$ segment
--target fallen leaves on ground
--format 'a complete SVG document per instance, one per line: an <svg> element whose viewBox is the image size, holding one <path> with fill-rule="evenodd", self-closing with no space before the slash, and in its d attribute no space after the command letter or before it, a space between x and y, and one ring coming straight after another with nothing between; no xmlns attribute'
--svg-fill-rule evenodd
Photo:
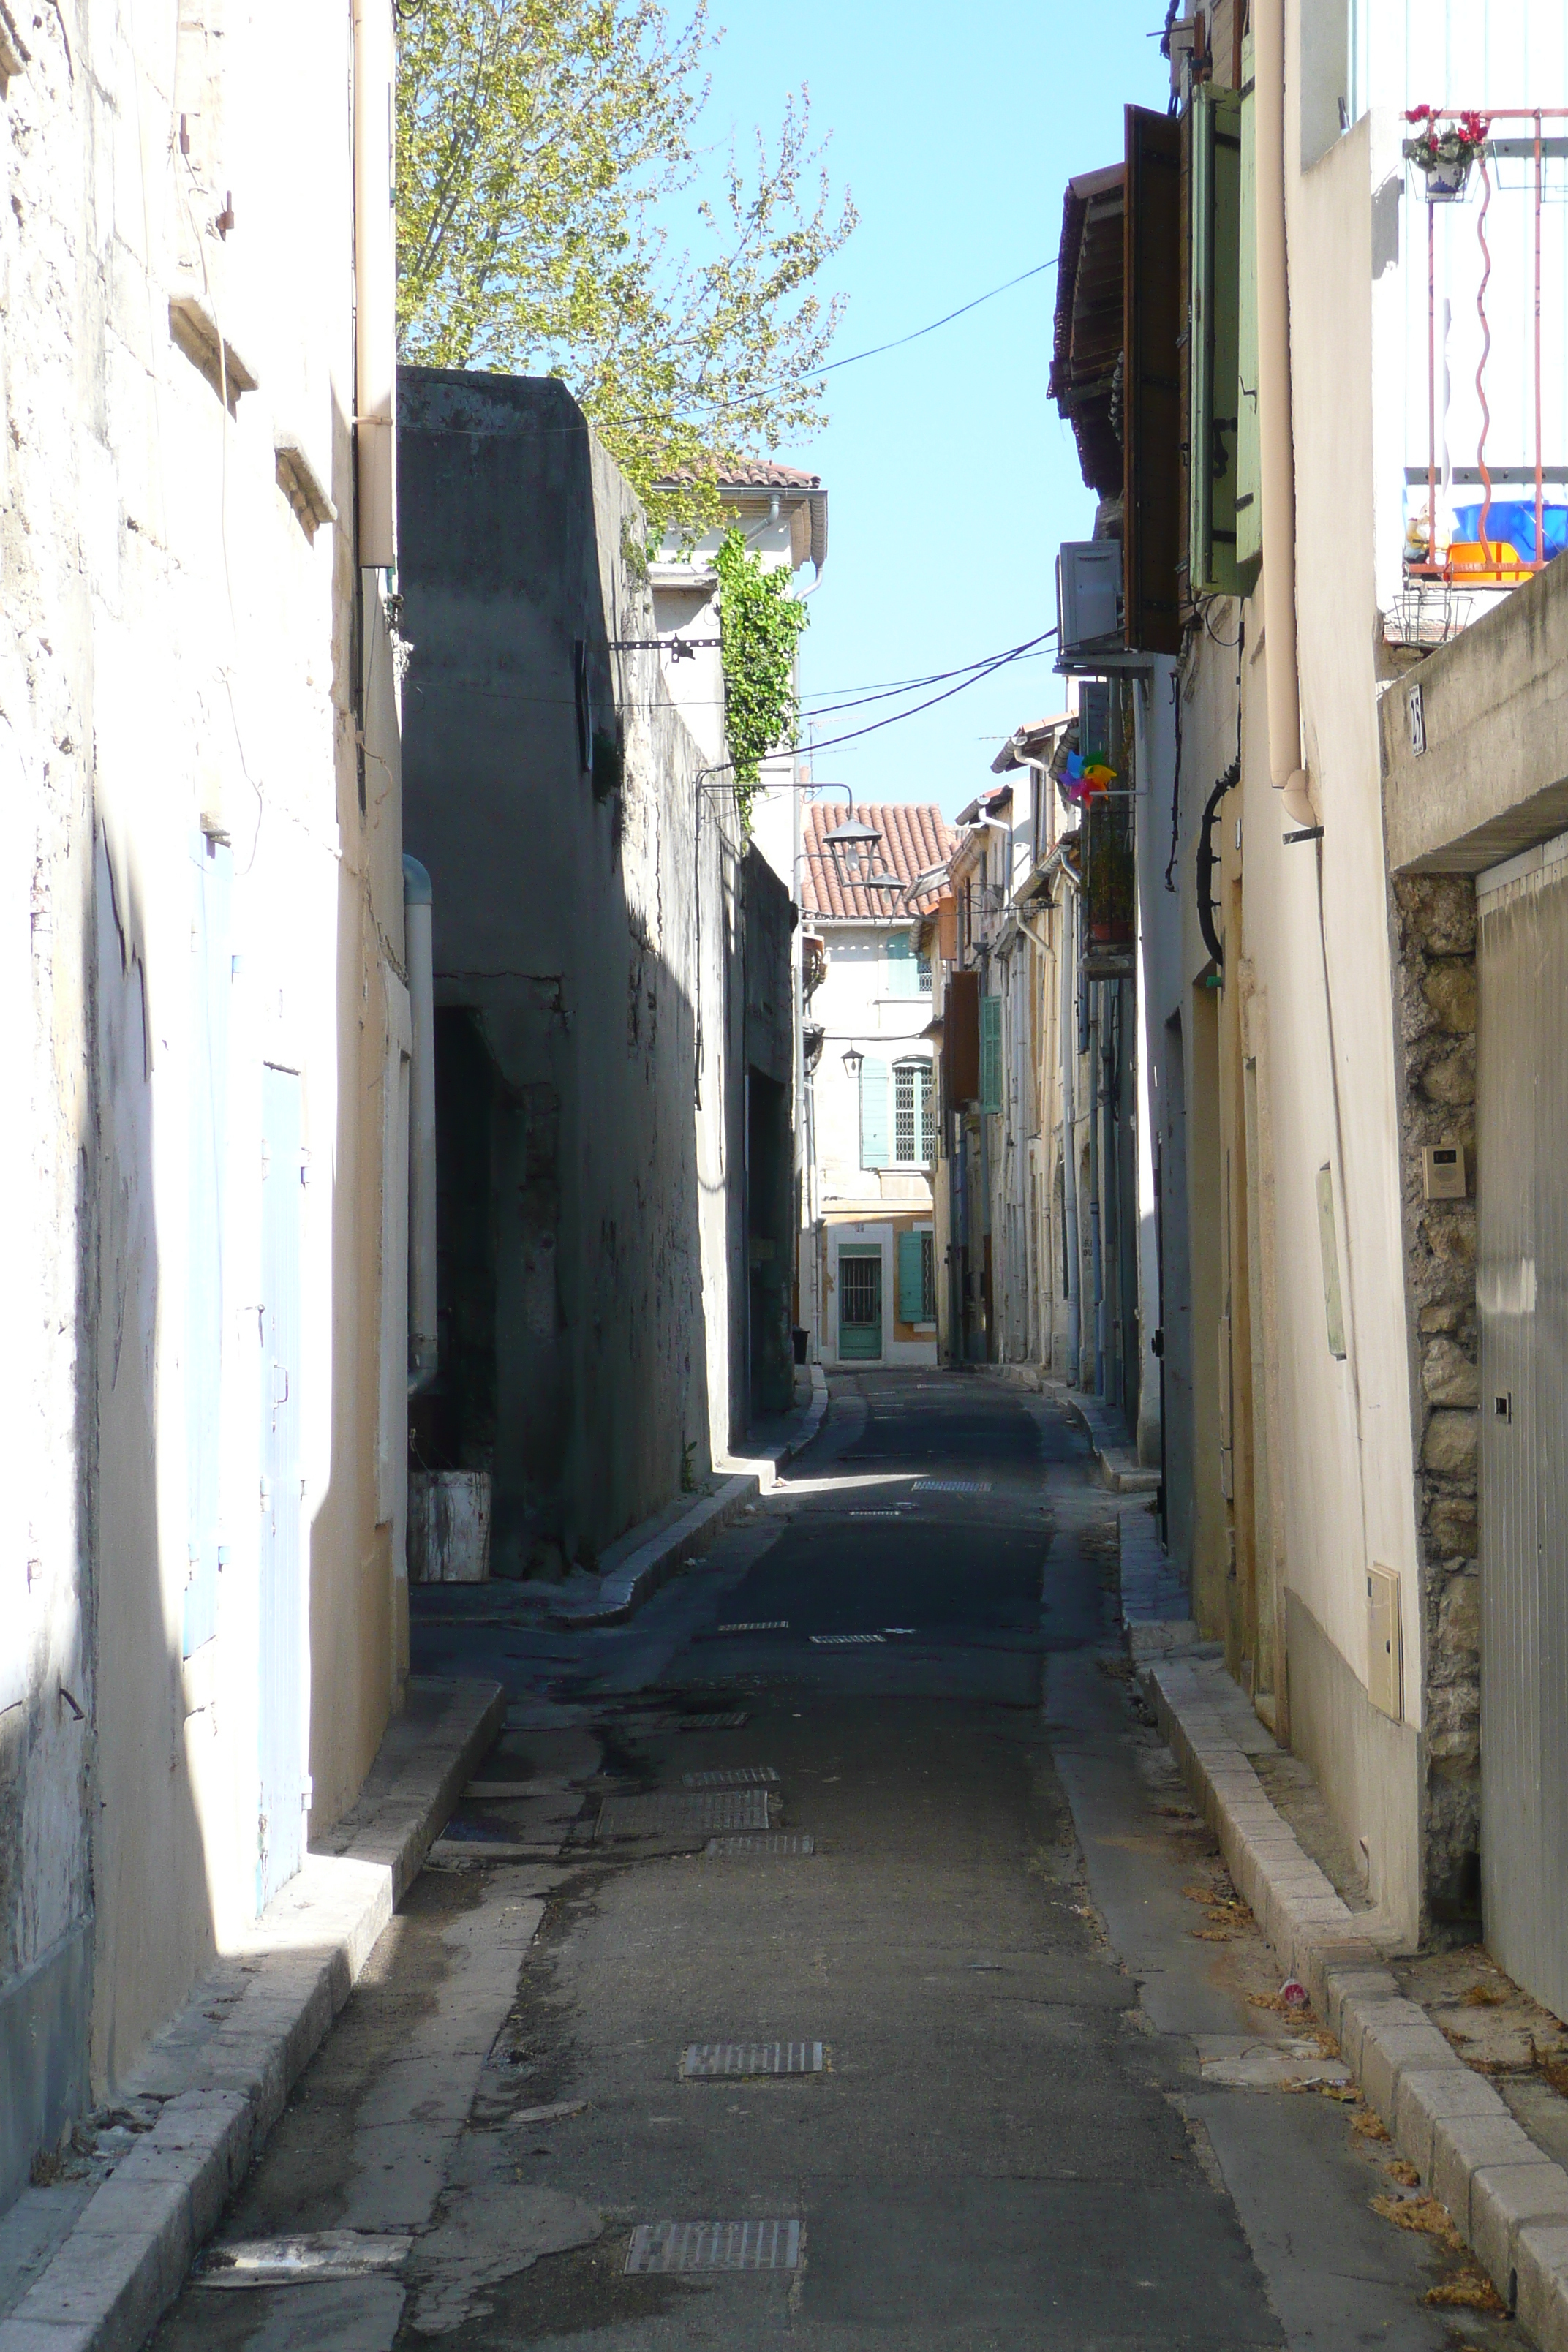
<svg viewBox="0 0 1568 2352"><path fill-rule="evenodd" d="M1482 1982L1478 1982L1471 1985L1462 1995L1464 2002L1472 2006L1494 2006L1505 2003L1508 1997L1506 1993Z"/></svg>
<svg viewBox="0 0 1568 2352"><path fill-rule="evenodd" d="M1454 2278L1440 2283L1426 2293L1425 2301L1428 2305L1467 2308L1495 2315L1505 2315L1507 2307L1489 2279L1479 2270L1466 2270Z"/></svg>
<svg viewBox="0 0 1568 2352"><path fill-rule="evenodd" d="M1402 2158L1391 2163L1385 2168L1390 2177L1400 2185L1406 2188L1416 2188L1419 2184L1420 2177L1416 2168Z"/></svg>
<svg viewBox="0 0 1568 2352"><path fill-rule="evenodd" d="M1452 2252L1460 2251L1463 2242L1445 2206L1436 2198L1429 2195L1418 2198L1377 2197L1371 2200L1372 2210L1401 2229L1427 2235Z"/></svg>
<svg viewBox="0 0 1568 2352"><path fill-rule="evenodd" d="M1288 2000L1280 1993L1262 1995L1249 1993L1247 1998L1249 2007L1286 2016L1311 2030L1310 2008L1293 1999ZM1323 2050L1324 2055L1338 2055L1337 2045Z"/></svg>
<svg viewBox="0 0 1568 2352"><path fill-rule="evenodd" d="M1235 1939L1235 1930L1229 1927L1205 1927L1195 1928L1190 1932L1194 1939L1214 1943L1222 1943Z"/></svg>
<svg viewBox="0 0 1568 2352"><path fill-rule="evenodd" d="M1367 2139L1377 2142L1388 2141L1390 2136L1380 2117L1370 2106L1353 2119L1351 2129Z"/></svg>

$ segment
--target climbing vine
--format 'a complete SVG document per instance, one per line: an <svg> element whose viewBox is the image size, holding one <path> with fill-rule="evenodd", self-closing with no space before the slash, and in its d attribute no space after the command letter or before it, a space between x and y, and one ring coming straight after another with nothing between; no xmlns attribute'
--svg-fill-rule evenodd
<svg viewBox="0 0 1568 2352"><path fill-rule="evenodd" d="M715 557L721 586L721 631L726 734L732 765L736 796L743 822L747 824L763 760L794 740L799 718L794 670L798 639L810 616L805 605L787 593L792 574L786 565L765 571L758 555L748 549L740 530L729 531Z"/></svg>

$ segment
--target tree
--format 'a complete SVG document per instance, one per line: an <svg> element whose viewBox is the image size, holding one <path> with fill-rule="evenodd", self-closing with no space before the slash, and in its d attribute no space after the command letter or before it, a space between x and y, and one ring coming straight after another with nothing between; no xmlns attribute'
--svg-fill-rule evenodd
<svg viewBox="0 0 1568 2352"><path fill-rule="evenodd" d="M855 226L853 201L836 198L810 131L808 93L790 98L773 145L759 135L752 173L730 153L718 194L695 204L700 252L677 248L668 230L672 201L698 180L697 129L710 93L704 66L715 45L702 0L685 28L675 28L661 0L403 0L398 105L399 335L402 356L417 362L555 373L565 381L632 480L657 509L711 513L716 469L741 455L772 450L820 420L819 369L839 320L842 297L823 302L814 281ZM654 497L654 484L677 477L687 486L678 499Z"/></svg>

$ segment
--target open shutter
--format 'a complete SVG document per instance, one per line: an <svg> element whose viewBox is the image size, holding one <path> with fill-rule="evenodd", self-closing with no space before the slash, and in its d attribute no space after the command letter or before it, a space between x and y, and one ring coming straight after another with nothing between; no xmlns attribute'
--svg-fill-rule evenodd
<svg viewBox="0 0 1568 2352"><path fill-rule="evenodd" d="M1249 593L1261 557L1260 460L1258 397L1258 344L1256 262L1257 206L1252 37L1249 28L1243 39L1243 82L1239 106L1237 328L1238 422L1237 441L1236 550L1238 576Z"/></svg>
<svg viewBox="0 0 1568 2352"><path fill-rule="evenodd" d="M860 1076L860 1106L861 1166L866 1169L881 1169L890 1163L889 1072L888 1063L868 1055L863 1059Z"/></svg>
<svg viewBox="0 0 1568 2352"><path fill-rule="evenodd" d="M897 932L888 936L884 943L884 984L889 996L911 997L921 993L913 940L910 933Z"/></svg>
<svg viewBox="0 0 1568 2352"><path fill-rule="evenodd" d="M1193 594L1238 591L1236 520L1238 401L1237 318L1241 156L1240 101L1236 94L1204 85L1195 91L1192 119L1192 250L1190 332L1190 443L1189 577Z"/></svg>
<svg viewBox="0 0 1568 2352"><path fill-rule="evenodd" d="M904 1322L914 1323L923 1319L923 1270L922 1236L917 1233L903 1233L899 1235L897 1259L899 1318Z"/></svg>
<svg viewBox="0 0 1568 2352"><path fill-rule="evenodd" d="M1182 646L1177 576L1185 535L1180 508L1180 447L1184 436L1180 380L1181 287L1180 225L1181 135L1180 124L1164 115L1131 106L1127 110L1123 294L1124 619L1127 646L1133 650L1176 655Z"/></svg>
<svg viewBox="0 0 1568 2352"><path fill-rule="evenodd" d="M186 1254L187 1272L185 1377L187 1486L187 1579L183 1605L182 1653L188 1657L216 1632L221 1444L224 1178L226 1150L228 1003L231 975L229 937L230 851L197 835L191 850L194 863Z"/></svg>
<svg viewBox="0 0 1568 2352"><path fill-rule="evenodd" d="M999 1113L1002 1108L1001 999L999 995L985 995L981 1001L981 1108L984 1113Z"/></svg>

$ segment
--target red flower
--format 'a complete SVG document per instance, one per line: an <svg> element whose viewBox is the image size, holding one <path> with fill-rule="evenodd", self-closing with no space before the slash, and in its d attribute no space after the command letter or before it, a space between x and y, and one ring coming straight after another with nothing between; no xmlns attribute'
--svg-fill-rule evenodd
<svg viewBox="0 0 1568 2352"><path fill-rule="evenodd" d="M1431 117L1433 110L1428 105L1419 104L1405 111L1405 120L1412 123L1426 121Z"/></svg>

